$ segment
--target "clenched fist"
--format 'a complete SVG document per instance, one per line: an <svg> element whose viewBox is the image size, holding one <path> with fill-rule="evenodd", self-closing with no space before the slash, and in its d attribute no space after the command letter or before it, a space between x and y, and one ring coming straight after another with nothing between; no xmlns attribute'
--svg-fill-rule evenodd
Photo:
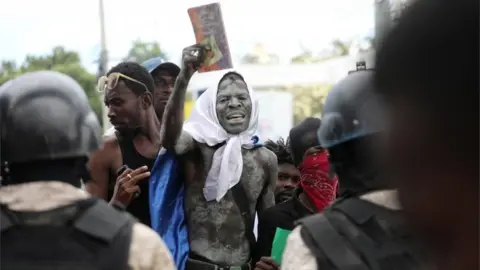
<svg viewBox="0 0 480 270"><path fill-rule="evenodd" d="M182 54L182 70L186 76L191 77L201 66L205 61L208 51L210 50L208 46L198 44L184 48Z"/></svg>

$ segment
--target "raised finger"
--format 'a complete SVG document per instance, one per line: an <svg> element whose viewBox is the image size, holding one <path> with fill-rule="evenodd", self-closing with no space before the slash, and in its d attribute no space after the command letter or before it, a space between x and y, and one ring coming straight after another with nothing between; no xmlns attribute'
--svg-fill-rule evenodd
<svg viewBox="0 0 480 270"><path fill-rule="evenodd" d="M132 178L136 176L137 175L141 174L148 171L148 167L147 166L144 166L140 167L136 169L131 172L130 171L130 175L132 176Z"/></svg>
<svg viewBox="0 0 480 270"><path fill-rule="evenodd" d="M128 175L132 173L133 172L132 169L129 168L125 170L124 171L121 175L117 177L117 182L122 183L123 183L129 180L129 179Z"/></svg>
<svg viewBox="0 0 480 270"><path fill-rule="evenodd" d="M117 177L118 176L122 174L125 170L129 168L128 165L125 164L119 168L116 172Z"/></svg>
<svg viewBox="0 0 480 270"><path fill-rule="evenodd" d="M118 174L118 178L121 178L126 176L127 174L132 172L132 169L131 169L127 167L119 176Z"/></svg>
<svg viewBox="0 0 480 270"><path fill-rule="evenodd" d="M150 177L150 172L148 171L146 172L145 172L141 174L139 174L135 176L130 180L129 179L129 184L131 185L135 185L140 181L147 179Z"/></svg>

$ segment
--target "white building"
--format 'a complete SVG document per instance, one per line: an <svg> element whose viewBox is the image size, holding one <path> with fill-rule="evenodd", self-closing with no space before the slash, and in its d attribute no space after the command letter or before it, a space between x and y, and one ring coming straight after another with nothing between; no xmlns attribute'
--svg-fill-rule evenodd
<svg viewBox="0 0 480 270"><path fill-rule="evenodd" d="M239 65L237 69L246 79L253 88L271 88L295 85L308 85L326 83L331 84L335 83L346 76L349 70L355 69L355 63L358 59L358 56L346 56L318 63L304 64L272 65ZM208 72L206 73L197 73L192 77L188 87L188 92L194 92L208 87L216 78L215 72ZM365 57L370 60L372 56L369 52ZM367 66L370 66L368 59Z"/></svg>

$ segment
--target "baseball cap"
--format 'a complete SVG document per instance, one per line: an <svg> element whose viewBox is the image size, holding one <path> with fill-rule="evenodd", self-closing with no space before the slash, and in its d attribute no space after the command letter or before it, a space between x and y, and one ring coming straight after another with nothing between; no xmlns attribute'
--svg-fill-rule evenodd
<svg viewBox="0 0 480 270"><path fill-rule="evenodd" d="M149 73L153 72L157 68L161 67L173 73L172 75L176 76L178 75L180 71L180 67L174 63L173 62L163 61L165 60L161 57L154 57L143 62L141 65L148 70Z"/></svg>

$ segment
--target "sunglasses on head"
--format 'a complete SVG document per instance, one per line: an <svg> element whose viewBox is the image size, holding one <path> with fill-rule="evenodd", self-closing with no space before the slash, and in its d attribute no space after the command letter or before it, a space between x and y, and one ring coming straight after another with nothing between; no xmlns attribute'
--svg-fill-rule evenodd
<svg viewBox="0 0 480 270"><path fill-rule="evenodd" d="M117 85L118 83L120 78L121 78L134 82L143 86L148 93L148 89L147 86L143 83L130 77L123 74L121 73L115 72L113 73L112 73L107 76L103 76L99 78L97 85L97 90L100 92L104 92L105 90L109 90L114 89Z"/></svg>

